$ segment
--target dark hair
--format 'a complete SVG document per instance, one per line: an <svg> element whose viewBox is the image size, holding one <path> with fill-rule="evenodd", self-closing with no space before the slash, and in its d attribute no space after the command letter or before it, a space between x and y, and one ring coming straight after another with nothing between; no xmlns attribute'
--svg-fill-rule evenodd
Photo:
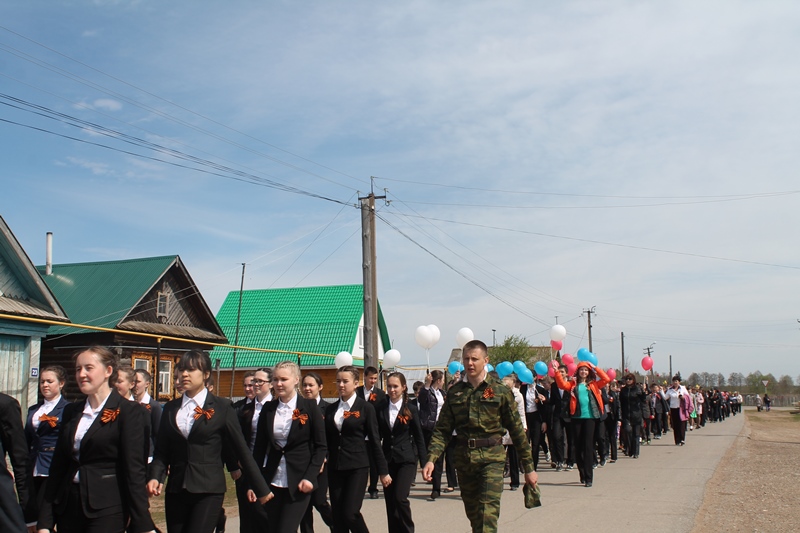
<svg viewBox="0 0 800 533"><path fill-rule="evenodd" d="M364 368L364 378L376 374L378 374L378 369L372 366L368 366Z"/></svg>
<svg viewBox="0 0 800 533"><path fill-rule="evenodd" d="M678 374L676 374L676 375L672 377L672 381L676 381L681 382L681 376Z"/></svg>
<svg viewBox="0 0 800 533"><path fill-rule="evenodd" d="M203 374L207 373L211 374L212 367L210 358L207 352L195 349L186 352L181 356L176 366L176 370L181 372L185 370L200 370Z"/></svg>
<svg viewBox="0 0 800 533"><path fill-rule="evenodd" d="M340 373L350 373L356 383L358 383L359 377L359 372L357 368L351 365L347 365L341 367L337 369L337 375Z"/></svg>
<svg viewBox="0 0 800 533"><path fill-rule="evenodd" d="M40 376L46 372L53 372L56 376L58 381L63 385L67 380L67 372L65 368L59 365L51 365L46 367L40 372Z"/></svg>
<svg viewBox="0 0 800 533"><path fill-rule="evenodd" d="M72 358L73 362L76 362L78 357L83 353L90 352L94 354L102 365L108 367L112 367L112 373L107 381L110 387L116 382L118 376L119 358L116 354L109 349L105 347L97 345L92 345L85 349L82 349L75 352Z"/></svg>
<svg viewBox="0 0 800 533"><path fill-rule="evenodd" d="M396 378L400 381L401 385L404 389L403 394L403 408L401 414L404 416L410 417L410 411L407 405L408 403L408 393L407 382L405 376L400 372L391 372L387 377L387 381L392 378Z"/></svg>
<svg viewBox="0 0 800 533"><path fill-rule="evenodd" d="M413 384L412 388L414 392L415 396L418 393L419 389L423 387L424 385L425 384L421 381L417 381Z"/></svg>
<svg viewBox="0 0 800 533"><path fill-rule="evenodd" d="M305 374L302 379L304 381L306 377L310 377L316 382L319 387L323 386L323 382L322 377L318 373L311 371Z"/></svg>
<svg viewBox="0 0 800 533"><path fill-rule="evenodd" d="M438 381L444 377L444 372L440 370L433 370L431 373L431 383L434 383Z"/></svg>
<svg viewBox="0 0 800 533"><path fill-rule="evenodd" d="M118 378L120 374L125 375L128 381L132 384L134 381L136 372L131 366L126 364L127 365L121 365L118 369Z"/></svg>
<svg viewBox="0 0 800 533"><path fill-rule="evenodd" d="M254 375L258 372L262 372L266 373L268 377L267 381L271 381L273 376L273 369L268 367L263 367L255 370Z"/></svg>
<svg viewBox="0 0 800 533"><path fill-rule="evenodd" d="M248 378L256 376L255 375L255 371L251 370L247 370L249 371L246 371L243 377L243 381L244 380Z"/></svg>
<svg viewBox="0 0 800 533"><path fill-rule="evenodd" d="M205 380L205 384L206 388L215 388L215 383L216 385L215 379L211 373L208 378Z"/></svg>
<svg viewBox="0 0 800 533"><path fill-rule="evenodd" d="M141 375L145 382L150 383L152 382L152 377L150 373L147 370L143 369L137 369L136 368L135 373Z"/></svg>
<svg viewBox="0 0 800 533"><path fill-rule="evenodd" d="M488 349L487 345L483 342L479 340L472 340L465 344L462 350L462 354L478 349L482 351L486 356L488 353Z"/></svg>
<svg viewBox="0 0 800 533"><path fill-rule="evenodd" d="M636 381L636 376L632 373L627 373L624 377L625 380L629 379L633 379L635 385Z"/></svg>

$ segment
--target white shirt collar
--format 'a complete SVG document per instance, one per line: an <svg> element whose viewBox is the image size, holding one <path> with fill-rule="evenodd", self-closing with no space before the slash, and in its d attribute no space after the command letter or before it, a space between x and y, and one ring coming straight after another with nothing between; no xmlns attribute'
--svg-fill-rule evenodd
<svg viewBox="0 0 800 533"><path fill-rule="evenodd" d="M390 401L390 403L391 407L397 410L398 410L402 407L403 399L401 396L396 402L392 401Z"/></svg>
<svg viewBox="0 0 800 533"><path fill-rule="evenodd" d="M292 410L296 409L298 395L296 394L288 401L290 402L285 403L280 400L279 399L279 403L278 407L284 409L288 408Z"/></svg>
<svg viewBox="0 0 800 533"><path fill-rule="evenodd" d="M149 404L151 399L151 397L148 392L145 392L140 402L140 403L145 404Z"/></svg>
<svg viewBox="0 0 800 533"><path fill-rule="evenodd" d="M202 408L205 404L208 393L208 390L204 387L201 391L192 398L185 394L182 397L182 407L184 407L190 402L194 402L198 406Z"/></svg>
<svg viewBox="0 0 800 533"><path fill-rule="evenodd" d="M347 406L346 407L348 408L353 406L353 401L356 396L354 392L350 397L346 399L342 398L341 399L342 404Z"/></svg>
<svg viewBox="0 0 800 533"><path fill-rule="evenodd" d="M106 404L110 394L101 402L97 409L93 409L90 404L88 398L86 399L83 414L90 415L90 416L94 415L102 410Z"/></svg>
<svg viewBox="0 0 800 533"><path fill-rule="evenodd" d="M43 405L44 409L49 411L50 410L55 407L56 404L60 401L61 397L60 393L57 397L52 400L45 400L45 401Z"/></svg>

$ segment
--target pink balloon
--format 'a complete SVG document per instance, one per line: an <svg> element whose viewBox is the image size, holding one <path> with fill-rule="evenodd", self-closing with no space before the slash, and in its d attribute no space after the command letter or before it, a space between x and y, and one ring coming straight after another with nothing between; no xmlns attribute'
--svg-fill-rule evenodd
<svg viewBox="0 0 800 533"><path fill-rule="evenodd" d="M577 369L577 365L573 362L568 364L567 365L568 375L570 376L574 376Z"/></svg>
<svg viewBox="0 0 800 533"><path fill-rule="evenodd" d="M559 340L552 340L550 343L552 349L556 351L557 351L561 350L563 346L563 342Z"/></svg>
<svg viewBox="0 0 800 533"><path fill-rule="evenodd" d="M615 369L611 368L609 368L606 373L607 373L608 377L613 380L616 379L616 373Z"/></svg>
<svg viewBox="0 0 800 533"><path fill-rule="evenodd" d="M651 357L647 356L645 356L642 360L641 364L643 369L646 371L650 371L653 366L653 361Z"/></svg>
<svg viewBox="0 0 800 533"><path fill-rule="evenodd" d="M552 377L551 378L555 376L555 372L556 372L555 368L551 366L548 370L548 376Z"/></svg>
<svg viewBox="0 0 800 533"><path fill-rule="evenodd" d="M563 363L567 365L574 363L574 359L572 355L565 353L566 354L562 354L561 358Z"/></svg>

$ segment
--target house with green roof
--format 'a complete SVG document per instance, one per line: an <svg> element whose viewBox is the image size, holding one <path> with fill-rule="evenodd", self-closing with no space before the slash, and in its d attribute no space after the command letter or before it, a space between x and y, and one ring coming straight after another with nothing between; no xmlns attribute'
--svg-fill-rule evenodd
<svg viewBox="0 0 800 533"><path fill-rule="evenodd" d="M363 285L337 285L331 286L246 290L241 292L241 315L239 315L240 290L229 293L217 315L217 320L230 342L239 346L275 350L275 352L262 352L238 349L236 353L234 396L242 395L241 380L235 376L244 376L242 370L274 366L277 362L288 359L299 361L301 367L333 374L335 355L345 350L353 355L355 365L362 366L364 353ZM229 391L234 349L218 346L211 353L212 363L219 359L221 394ZM387 327L379 303L378 308L379 336L379 358L391 348ZM331 385L334 380L323 377Z"/></svg>
<svg viewBox="0 0 800 533"><path fill-rule="evenodd" d="M174 398L172 374L175 363L182 353L192 348L211 349L214 343L226 343L227 339L179 256L165 256L124 260L53 265L49 275L44 266L37 266L43 278L66 312L72 323L111 329L116 331L97 331L67 326L51 326L43 343L43 362L71 367L71 355L79 349L95 344L106 346L116 351L123 360L128 358L134 368L142 368L153 374L156 368L159 400ZM78 388L66 389L66 395L76 394Z"/></svg>
<svg viewBox="0 0 800 533"><path fill-rule="evenodd" d="M68 322L67 316L57 300L4 220L0 216L0 316L0 387L0 391L15 397L20 403L23 413L27 412L27 407L36 403L37 399L42 339L47 335L48 325L37 322L37 320Z"/></svg>

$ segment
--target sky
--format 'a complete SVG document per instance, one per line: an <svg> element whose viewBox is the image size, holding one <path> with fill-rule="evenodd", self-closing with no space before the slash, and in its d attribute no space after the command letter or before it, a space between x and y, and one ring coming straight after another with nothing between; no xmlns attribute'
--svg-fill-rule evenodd
<svg viewBox="0 0 800 533"><path fill-rule="evenodd" d="M548 344L550 327L557 322L566 326L565 352L588 346L586 310L592 309L592 348L602 366L620 368L623 348L633 370L651 346L656 372L701 373L759 372L800 377L800 310L797 305L800 253L793 235L800 223L798 169L800 165L800 5L795 2L410 2L112 1L7 0L0 4L0 212L36 265L45 263L45 232L53 231L55 264L180 254L213 312L240 283L242 263L246 264L245 289L362 283L359 198L375 190L377 201L378 295L393 344L402 354L401 365L424 364L427 354L413 340L416 327L435 323L442 339L430 352L431 364L445 363L463 326L489 344L517 334L535 345Z"/></svg>

